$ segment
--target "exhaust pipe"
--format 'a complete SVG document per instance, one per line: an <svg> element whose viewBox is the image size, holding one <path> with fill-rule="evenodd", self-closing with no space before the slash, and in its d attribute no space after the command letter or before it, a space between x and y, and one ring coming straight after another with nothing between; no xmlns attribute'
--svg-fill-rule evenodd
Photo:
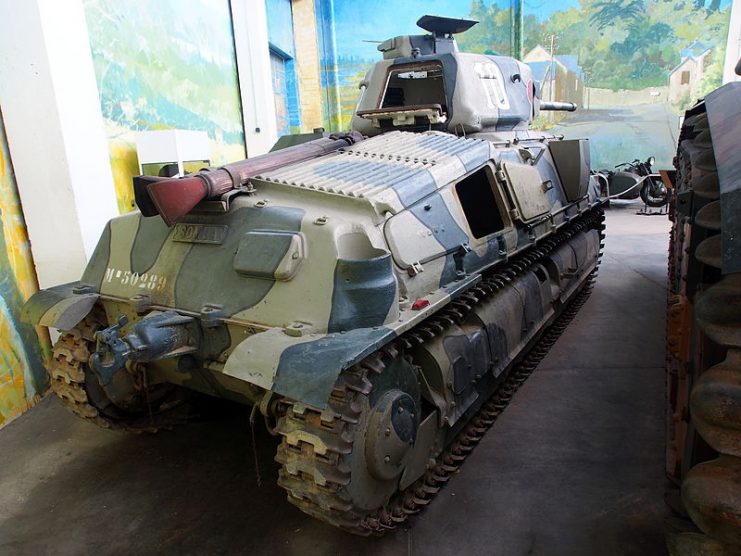
<svg viewBox="0 0 741 556"><path fill-rule="evenodd" d="M326 138L322 138L237 162L231 163L215 169L207 169L179 178L172 178L149 176L138 176L133 178L136 204L144 216L160 215L168 226L173 226L203 200L217 198L234 189L246 184L249 179L262 173L290 164L315 158L354 144L364 139L360 133L354 131L333 134Z"/></svg>

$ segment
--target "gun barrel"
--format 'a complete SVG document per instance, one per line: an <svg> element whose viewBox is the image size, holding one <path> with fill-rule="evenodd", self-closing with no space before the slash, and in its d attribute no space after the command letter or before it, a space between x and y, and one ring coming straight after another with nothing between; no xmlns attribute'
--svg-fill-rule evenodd
<svg viewBox="0 0 741 556"><path fill-rule="evenodd" d="M542 101L540 104L540 110L565 111L573 112L577 110L577 104L570 102L560 102Z"/></svg>
<svg viewBox="0 0 741 556"><path fill-rule="evenodd" d="M208 169L179 178L167 178L148 176L138 176L134 178L134 186L136 203L144 216L160 215L168 226L172 226L195 207L201 201L211 198L217 198L231 190L245 184L250 178L265 172L282 166L315 158L363 140L363 136L355 131L333 135L233 163L214 169Z"/></svg>

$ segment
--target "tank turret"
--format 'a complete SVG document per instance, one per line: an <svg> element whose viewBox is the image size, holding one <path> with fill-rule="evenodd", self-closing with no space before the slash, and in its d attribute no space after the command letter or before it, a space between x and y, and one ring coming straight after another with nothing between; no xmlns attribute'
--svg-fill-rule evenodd
<svg viewBox="0 0 741 556"><path fill-rule="evenodd" d="M383 57L369 72L360 85L361 93L356 113L352 120L352 128L366 135L376 135L390 129L418 131L431 129L450 132L459 135L486 132L502 132L525 131L541 109L575 110L572 103L541 103L537 95L538 88L529 66L511 57L459 52L454 35L465 31L476 25L476 21L426 15L417 21L417 25L431 34L400 36L388 39L377 46Z"/></svg>

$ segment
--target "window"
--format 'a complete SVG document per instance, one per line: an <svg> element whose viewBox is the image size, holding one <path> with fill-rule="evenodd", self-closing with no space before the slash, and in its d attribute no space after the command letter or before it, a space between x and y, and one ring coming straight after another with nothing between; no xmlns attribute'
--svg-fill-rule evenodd
<svg viewBox="0 0 741 556"><path fill-rule="evenodd" d="M295 64L296 50L294 40L294 31L292 5L292 0L254 0L265 4L267 19L268 43L272 82L272 86L275 102L275 118L278 136L289 135L292 131L296 133L301 125L301 120L297 74Z"/></svg>
<svg viewBox="0 0 741 556"><path fill-rule="evenodd" d="M475 238L480 238L502 230L506 227L502 214L504 208L501 202L499 202L496 187L490 166L485 166L479 170L466 177L455 185L456 191L468 223Z"/></svg>
<svg viewBox="0 0 741 556"><path fill-rule="evenodd" d="M682 71L681 74L681 83L682 85L689 84L690 82L690 72L688 71Z"/></svg>
<svg viewBox="0 0 741 556"><path fill-rule="evenodd" d="M272 74L273 93L275 98L276 120L278 137L290 134L290 127L288 105L287 101L288 97L288 85L286 75L286 59L274 51L270 49L270 59Z"/></svg>
<svg viewBox="0 0 741 556"><path fill-rule="evenodd" d="M443 76L442 65L438 63L428 63L426 64L407 65L391 69L389 72L386 87L379 108L385 108L439 104L442 108L443 113L447 113L447 103Z"/></svg>

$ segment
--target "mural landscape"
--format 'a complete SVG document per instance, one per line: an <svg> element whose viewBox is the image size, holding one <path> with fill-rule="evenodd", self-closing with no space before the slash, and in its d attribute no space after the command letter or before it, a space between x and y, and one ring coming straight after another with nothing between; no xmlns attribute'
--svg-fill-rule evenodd
<svg viewBox="0 0 741 556"><path fill-rule="evenodd" d="M550 53L550 41L553 37L554 66L561 66L563 73L554 68L550 75L557 80L569 73L583 85L581 98L574 99L582 109L576 113L567 114L551 130L569 137L590 137L593 168L604 168L637 158L655 156L659 168L671 168L679 127L679 116L698 98L720 85L730 13L730 0L582 0L565 9L560 9L547 18L541 18L537 11L537 1L525 2L524 27L524 60L529 62L528 55L540 45ZM552 100L573 100L555 95ZM678 78L684 70L684 84Z"/></svg>
<svg viewBox="0 0 741 556"><path fill-rule="evenodd" d="M659 167L669 167L674 152L680 114L697 98L720 85L731 5L729 0L525 0L523 14L523 61L529 63L540 82L544 98L552 100L574 100L580 107L579 112L541 119L537 124L570 137L590 137L593 167L606 167L638 157L656 156ZM335 2L336 66L343 117L340 125L347 127L356 100L358 84L371 64L380 59L376 43L392 36L420 32L414 24L419 16L426 13L479 20L479 24L459 38L461 50L492 54L513 55L511 36L511 7L509 1L475 0L468 2L445 0L400 3L389 0L369 0L365 2ZM325 67L332 70L332 61L325 60Z"/></svg>
<svg viewBox="0 0 741 556"><path fill-rule="evenodd" d="M12 420L36 402L47 387L48 381L42 360L50 354L50 344L46 329L38 329L21 321L20 310L23 304L38 288L36 277L29 248L29 244L8 149L4 125L0 113L0 426Z"/></svg>
<svg viewBox="0 0 741 556"><path fill-rule="evenodd" d="M133 209L132 176L138 173L134 136L135 131L176 128L207 131L210 140L212 163L221 164L245 157L244 141L229 0L189 0L186 5L175 0L143 0L135 2L122 2L115 0L85 0L85 9L102 110L109 142L111 161L120 210L125 212Z"/></svg>

